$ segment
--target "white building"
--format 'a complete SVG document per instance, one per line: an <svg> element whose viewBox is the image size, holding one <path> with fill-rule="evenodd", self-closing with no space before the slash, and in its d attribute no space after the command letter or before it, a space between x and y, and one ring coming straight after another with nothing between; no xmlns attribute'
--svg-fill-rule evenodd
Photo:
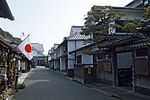
<svg viewBox="0 0 150 100"><path fill-rule="evenodd" d="M32 49L32 53L33 57L38 56L43 56L44 48L43 49L43 44L35 43L31 43Z"/></svg>
<svg viewBox="0 0 150 100"><path fill-rule="evenodd" d="M66 71L68 76L72 77L74 72L75 56L74 54L69 54L69 52L73 51L86 45L87 44L85 40L90 39L88 38L92 38L89 36L81 35L80 33L82 28L84 27L82 26L72 26L71 29L69 36L64 38L63 42L61 44L57 45L57 48L55 45L55 49L51 49L49 52L49 56L52 56L50 57L49 58L50 61L48 62L53 62L54 59L54 63L51 63L51 65L55 65L53 67L54 69L58 69L62 71Z"/></svg>
<svg viewBox="0 0 150 100"><path fill-rule="evenodd" d="M36 65L45 65L46 60L46 56L42 53L44 52L43 44L35 43L31 43L32 48L32 52L33 60L35 61Z"/></svg>

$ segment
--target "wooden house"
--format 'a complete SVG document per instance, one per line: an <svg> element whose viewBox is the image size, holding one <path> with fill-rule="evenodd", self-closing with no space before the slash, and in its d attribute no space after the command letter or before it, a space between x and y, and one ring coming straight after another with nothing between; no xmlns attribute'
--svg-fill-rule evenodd
<svg viewBox="0 0 150 100"><path fill-rule="evenodd" d="M18 54L17 51L7 42L3 40L5 39L1 38L0 39L0 60L1 58L0 63L0 68L1 84L1 91L7 89L15 89L17 82L16 84L17 80L17 78L16 80L18 71L17 68L17 59L16 55Z"/></svg>
<svg viewBox="0 0 150 100"><path fill-rule="evenodd" d="M80 48L79 48L75 50L68 53L70 54L74 54L75 56L74 72L74 75L73 79L79 82L84 83L90 82L94 81L95 77L95 75L94 75L96 70L94 69L96 65L94 65L94 61L93 57L94 58L92 54L90 53L92 49L92 46L96 45L94 44L96 43L92 43L90 44L89 44Z"/></svg>
<svg viewBox="0 0 150 100"><path fill-rule="evenodd" d="M16 62L15 55L16 51L12 48L10 44L5 41L2 37L1 35L0 38L0 60L1 58L0 63L0 82L1 80L0 88L0 92L1 92L6 89L9 90L9 89L13 90L15 88L16 82ZM6 0L1 0L0 3L0 17L2 18L6 18L12 20L14 20L14 18L10 10Z"/></svg>
<svg viewBox="0 0 150 100"><path fill-rule="evenodd" d="M149 33L149 25L147 25L148 29L147 27L146 32L148 33L142 33L146 35L146 36L134 32L132 33L125 32L121 32L111 27L111 24L113 24L117 22L121 22L129 19L132 20L141 20L143 19L142 14L142 9L136 8L112 7L113 11L114 11L119 13L124 12L124 16L122 16L121 20L115 20L115 22L110 23L108 30L109 34L106 36L101 36L97 42L92 44L88 46L85 46L79 49L75 50L69 53L75 53L76 55L76 62L75 66L80 65L78 64L82 62L81 58L82 59L81 55L88 54L88 55L92 54L94 58L93 59L93 63L91 61L91 64L93 64L93 69L94 80L95 80L116 86L127 86L132 87L134 91L144 92L145 93L149 94L149 65L149 37L148 39ZM86 76L83 69L85 67L77 66L75 70L75 79L81 82L83 82L86 78L85 79ZM144 32L144 30L140 31ZM128 14L131 13L132 11L132 14ZM91 81L93 80L92 78Z"/></svg>
<svg viewBox="0 0 150 100"><path fill-rule="evenodd" d="M72 26L71 29L70 34L69 36L65 38L64 43L67 45L63 47L65 48L63 49L63 48L60 50L65 50L66 51L61 55L65 55L63 54L66 52L65 60L62 59L61 64L62 66L64 62L66 64L66 68L67 74L69 77L74 77L74 69L75 59L75 55L73 54L68 53L72 51L73 51L81 47L82 47L87 44L85 40L91 38L90 36L81 35L80 33L82 28L84 27L81 26Z"/></svg>

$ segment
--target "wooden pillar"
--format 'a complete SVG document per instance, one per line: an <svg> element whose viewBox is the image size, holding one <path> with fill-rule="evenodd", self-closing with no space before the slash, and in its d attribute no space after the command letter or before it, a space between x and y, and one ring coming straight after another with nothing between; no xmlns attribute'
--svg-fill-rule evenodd
<svg viewBox="0 0 150 100"><path fill-rule="evenodd" d="M136 82L135 67L135 54L136 50L133 50L132 52L133 56L133 60L132 73L132 86L133 92L135 92Z"/></svg>
<svg viewBox="0 0 150 100"><path fill-rule="evenodd" d="M149 73L148 73L150 76L150 47L148 47L148 69Z"/></svg>
<svg viewBox="0 0 150 100"><path fill-rule="evenodd" d="M98 63L96 59L96 55L93 55L93 80L96 81L97 77L97 68L98 64L96 63Z"/></svg>
<svg viewBox="0 0 150 100"><path fill-rule="evenodd" d="M117 63L117 55L115 51L115 49L113 49L112 52L112 72L113 80L112 85L114 86L118 86L118 76Z"/></svg>

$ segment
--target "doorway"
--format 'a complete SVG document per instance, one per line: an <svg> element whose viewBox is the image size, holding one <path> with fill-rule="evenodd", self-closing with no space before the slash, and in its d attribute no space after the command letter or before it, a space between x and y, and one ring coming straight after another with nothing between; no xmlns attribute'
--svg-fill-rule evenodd
<svg viewBox="0 0 150 100"><path fill-rule="evenodd" d="M132 86L132 72L133 60L133 56L132 52L126 52L122 53L118 53L117 56L117 63L118 77L118 85L121 86Z"/></svg>

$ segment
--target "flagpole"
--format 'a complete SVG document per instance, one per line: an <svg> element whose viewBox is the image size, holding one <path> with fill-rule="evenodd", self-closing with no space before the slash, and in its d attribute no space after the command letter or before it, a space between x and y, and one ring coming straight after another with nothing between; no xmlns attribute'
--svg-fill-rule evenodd
<svg viewBox="0 0 150 100"><path fill-rule="evenodd" d="M29 33L26 37L26 38L25 38L18 44L16 48L18 48L18 47L23 41L31 35Z"/></svg>
<svg viewBox="0 0 150 100"><path fill-rule="evenodd" d="M23 41L28 37L31 35L29 34L28 33L27 37L22 40Z"/></svg>
<svg viewBox="0 0 150 100"><path fill-rule="evenodd" d="M20 40L23 36L24 38L24 32L22 32L20 38Z"/></svg>
<svg viewBox="0 0 150 100"><path fill-rule="evenodd" d="M31 56L32 49L31 44L29 38L30 34L29 33L26 37L26 39L25 37L23 41L22 39L22 42L17 46L18 50L22 52L26 57L27 58L29 59L27 60L31 60L32 58L32 54Z"/></svg>

